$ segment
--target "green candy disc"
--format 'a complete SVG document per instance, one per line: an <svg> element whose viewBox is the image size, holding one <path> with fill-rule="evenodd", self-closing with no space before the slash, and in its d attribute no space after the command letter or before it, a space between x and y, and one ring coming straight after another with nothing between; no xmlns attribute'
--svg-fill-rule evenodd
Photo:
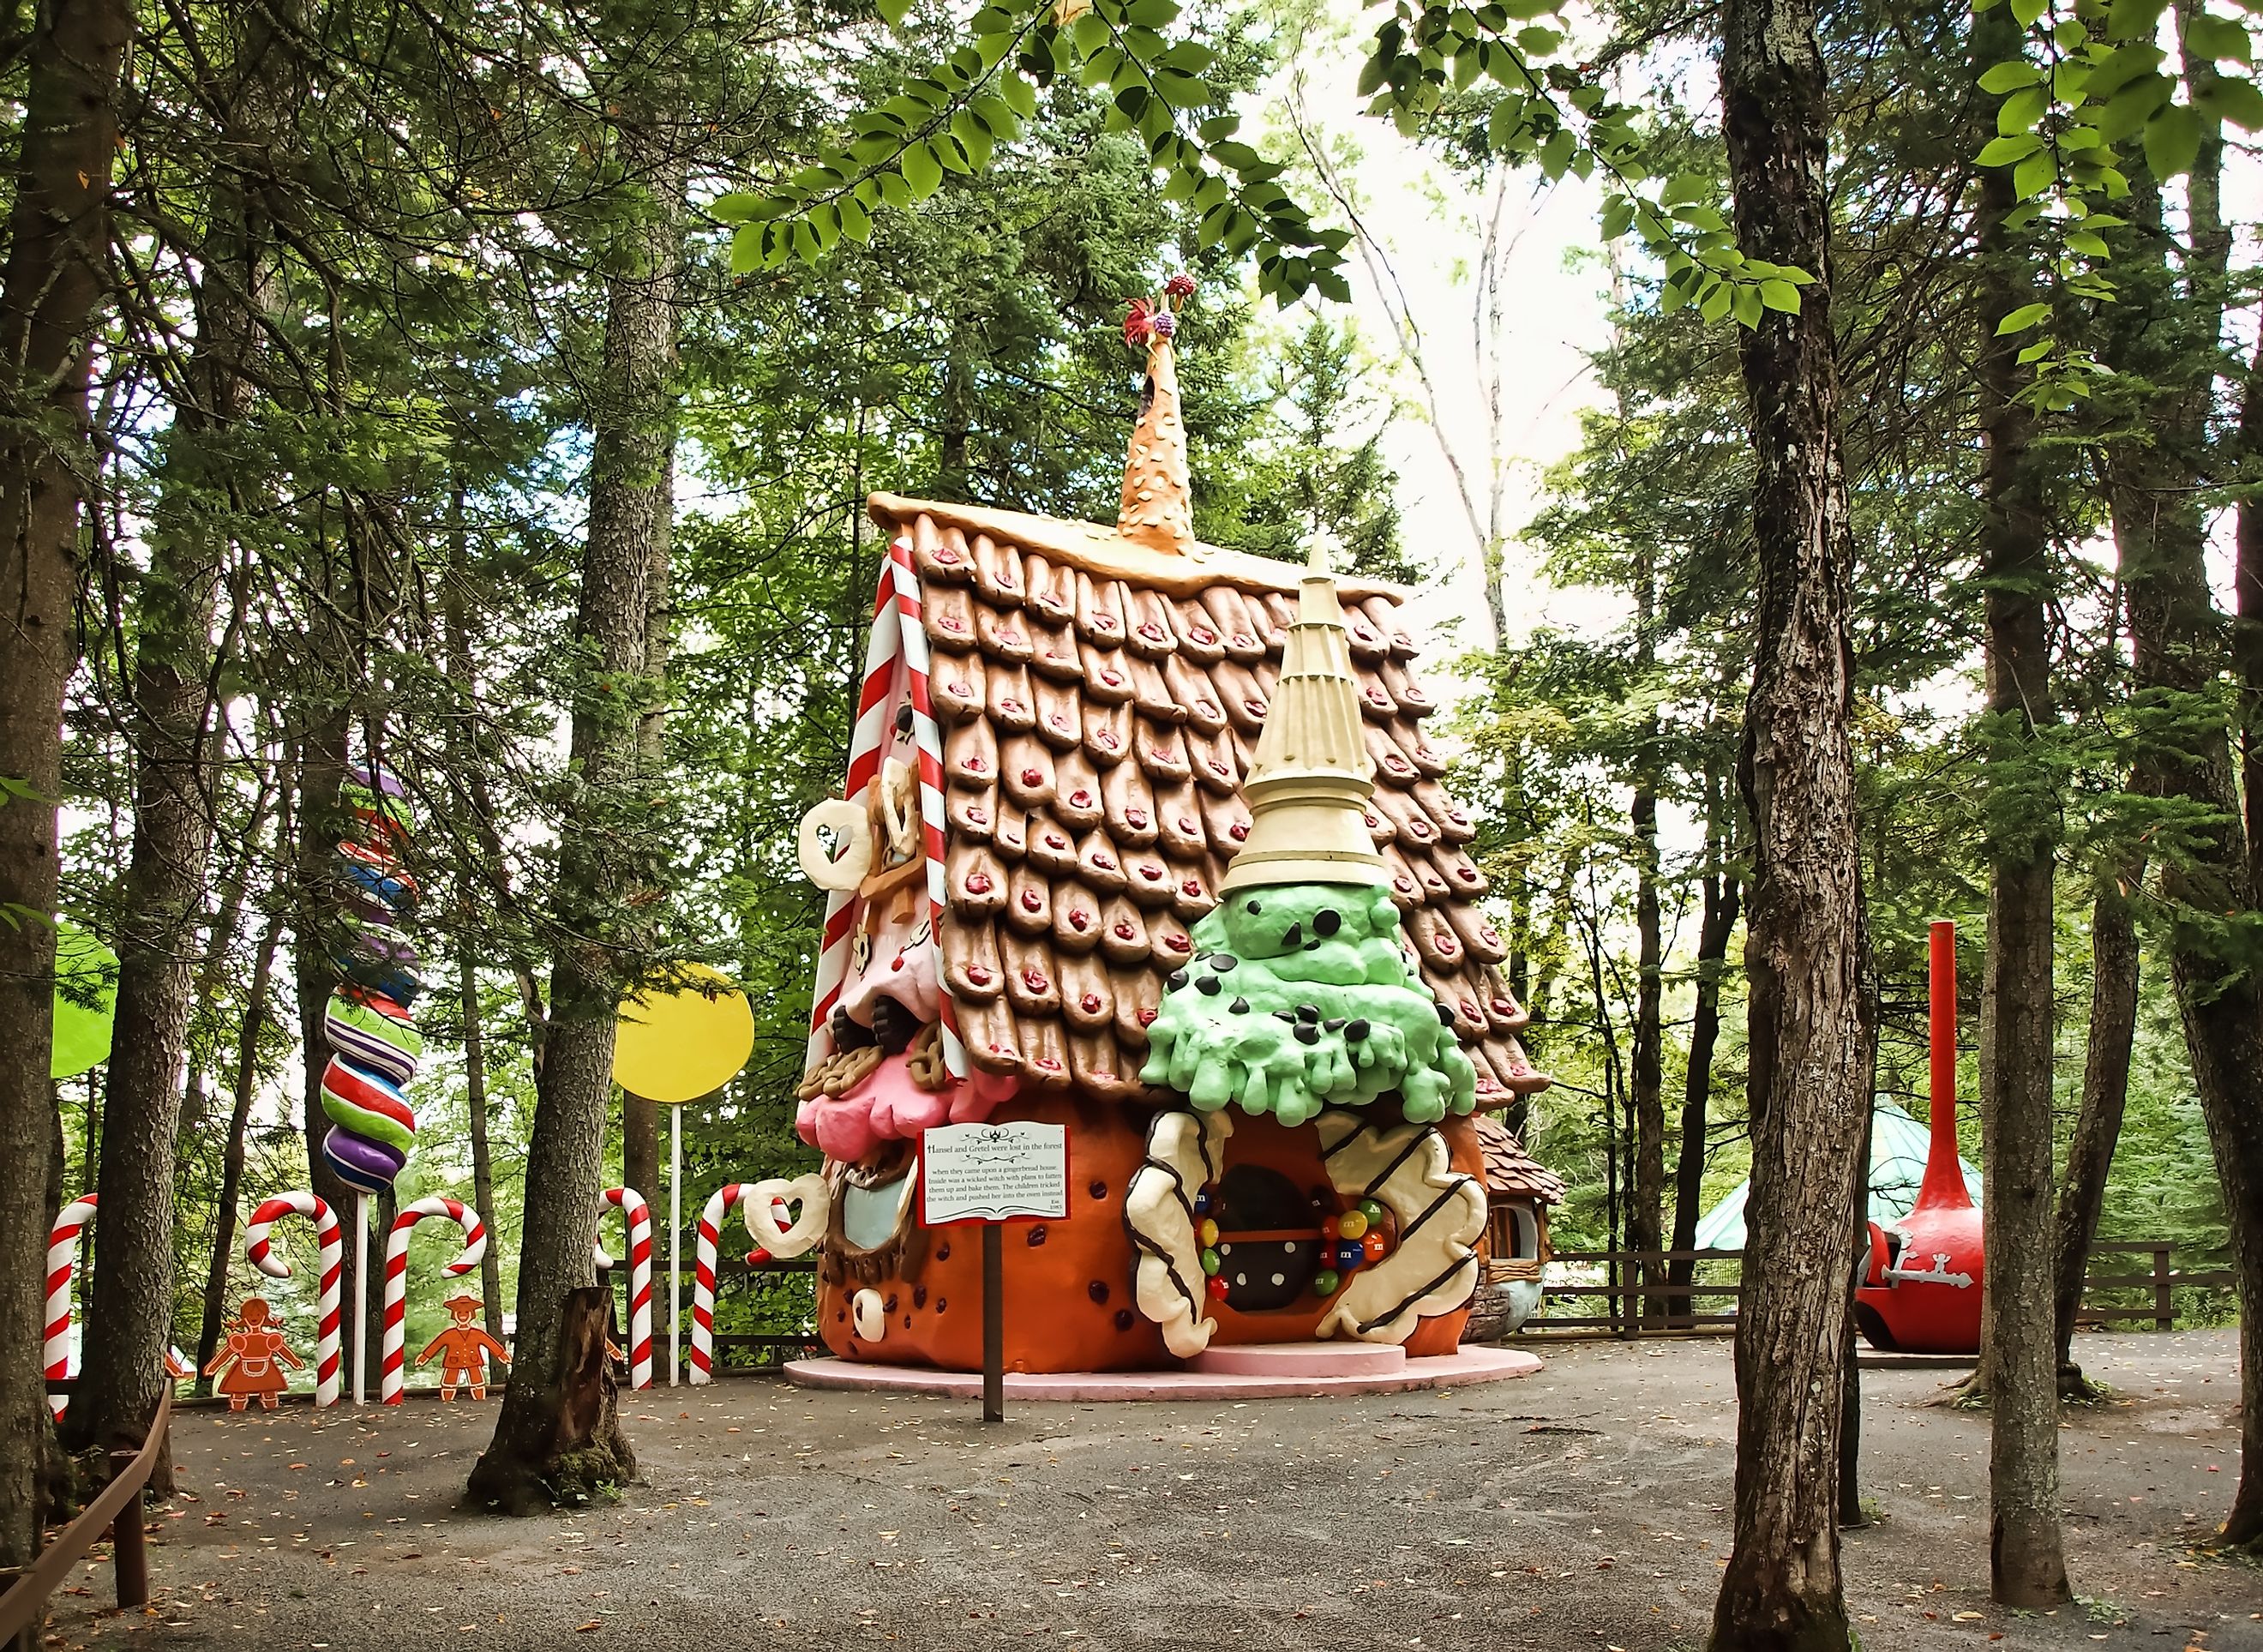
<svg viewBox="0 0 2263 1652"><path fill-rule="evenodd" d="M107 1059L112 1050L119 959L112 951L97 938L67 920L58 919L50 1075L56 1080L79 1076Z"/></svg>

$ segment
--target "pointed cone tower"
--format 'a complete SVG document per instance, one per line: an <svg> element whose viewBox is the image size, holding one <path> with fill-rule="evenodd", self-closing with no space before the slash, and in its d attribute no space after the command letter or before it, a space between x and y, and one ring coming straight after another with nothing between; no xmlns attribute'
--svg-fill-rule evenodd
<svg viewBox="0 0 2263 1652"><path fill-rule="evenodd" d="M1121 496L1117 529L1122 538L1165 554L1188 555L1195 544L1186 440L1174 355L1168 334L1157 333L1149 337L1146 388L1142 410L1132 437Z"/></svg>
<svg viewBox="0 0 2263 1652"><path fill-rule="evenodd" d="M1221 895L1245 888L1293 883L1387 884L1388 875L1364 820L1374 786L1341 609L1321 544L1316 539L1301 590L1298 618L1287 632L1283 664L1245 786L1253 815L1249 836L1220 883Z"/></svg>

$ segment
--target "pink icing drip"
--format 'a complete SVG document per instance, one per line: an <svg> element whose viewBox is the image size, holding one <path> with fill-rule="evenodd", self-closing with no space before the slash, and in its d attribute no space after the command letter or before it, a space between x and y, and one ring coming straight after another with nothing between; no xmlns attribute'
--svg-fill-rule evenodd
<svg viewBox="0 0 2263 1652"><path fill-rule="evenodd" d="M821 1096L799 1103L795 1127L800 1137L835 1161L853 1162L867 1157L886 1141L915 1140L923 1129L948 1123L982 1122L1019 1088L1016 1076L980 1073L939 1093L922 1090L908 1076L907 1055L886 1057L871 1076L846 1094L838 1098Z"/></svg>

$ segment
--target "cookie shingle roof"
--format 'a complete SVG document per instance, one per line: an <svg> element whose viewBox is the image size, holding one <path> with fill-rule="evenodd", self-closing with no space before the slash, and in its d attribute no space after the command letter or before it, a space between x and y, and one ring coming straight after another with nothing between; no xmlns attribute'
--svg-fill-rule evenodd
<svg viewBox="0 0 2263 1652"><path fill-rule="evenodd" d="M1532 1160L1507 1126L1497 1118L1481 1114L1476 1121L1479 1142L1484 1155L1487 1191L1493 1197L1526 1197L1550 1205L1561 1203L1566 1191L1560 1178Z"/></svg>
<svg viewBox="0 0 2263 1652"><path fill-rule="evenodd" d="M1158 554L1095 526L876 494L870 509L883 529L910 540L932 659L929 686L944 737L946 836L944 979L972 1062L1044 1086L1077 1085L1106 1100L1153 1099L1137 1078L1167 976L1193 958L1189 927L1215 903L1219 878L1249 829L1241 786L1268 706L1302 569L1202 547L1191 557ZM1474 828L1439 784L1446 764L1420 731L1433 706L1407 667L1415 651L1384 588L1340 579L1377 786L1368 817L1423 974L1477 1063L1481 1108L1546 1087L1515 1036L1527 1018L1500 975L1505 940L1477 905L1487 881L1466 851Z"/></svg>

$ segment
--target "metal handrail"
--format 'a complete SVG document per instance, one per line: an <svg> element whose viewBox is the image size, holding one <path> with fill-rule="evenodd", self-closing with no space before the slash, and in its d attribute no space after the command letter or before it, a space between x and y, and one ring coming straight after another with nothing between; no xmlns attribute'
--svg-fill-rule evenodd
<svg viewBox="0 0 2263 1652"><path fill-rule="evenodd" d="M148 1561L140 1499L165 1443L173 1397L170 1381L161 1395L142 1446L136 1451L112 1452L112 1478L107 1485L0 1597L0 1646L11 1645L18 1635L43 1620L49 1597L67 1581L74 1567L105 1533L112 1537L118 1603L121 1608L145 1605L148 1597Z"/></svg>

